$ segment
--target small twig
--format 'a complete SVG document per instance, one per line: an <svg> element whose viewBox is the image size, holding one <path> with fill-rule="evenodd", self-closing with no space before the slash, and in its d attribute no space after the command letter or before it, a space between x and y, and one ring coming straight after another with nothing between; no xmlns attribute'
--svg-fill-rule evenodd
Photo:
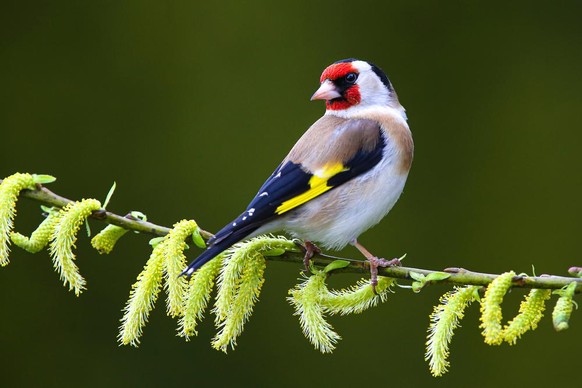
<svg viewBox="0 0 582 388"><path fill-rule="evenodd" d="M170 228L158 225L150 222L138 220L130 215L122 216L103 209L92 213L91 218L103 221L109 224L117 225L126 229L143 233L150 234L157 236L164 236L168 234ZM47 206L64 207L73 200L62 197L51 191L45 187L38 185L38 190L24 190L20 193L23 197L37 201ZM209 238L213 236L211 233L201 229L201 235L205 238Z"/></svg>
<svg viewBox="0 0 582 388"><path fill-rule="evenodd" d="M152 223L136 219L130 215L121 216L103 209L92 213L92 218L130 230L157 236L164 236L169 233L169 228ZM512 287L519 288L560 289L574 281L578 283L576 290L578 292L582 291L582 279L577 277L567 277L548 275L531 277L527 276L515 276L512 281ZM481 273L469 271L461 268L451 268L443 270L451 275L448 278L438 282L459 285L477 285L486 286L499 275L493 274ZM324 267L335 260L345 260L350 262L349 266L333 271L348 273L369 273L369 265L367 261L331 256L324 254L316 254L313 259L314 263L317 267ZM73 201L58 195L39 184L37 190L23 190L21 195L26 198L34 200L48 206L62 207ZM410 276L411 272L427 275L439 271L408 267L394 266L396 267L379 268L377 272L381 275L400 279L415 280ZM303 264L303 253L297 252L287 252L280 256L266 257L266 260L291 262L299 264ZM210 232L201 230L201 235L206 238L213 236Z"/></svg>

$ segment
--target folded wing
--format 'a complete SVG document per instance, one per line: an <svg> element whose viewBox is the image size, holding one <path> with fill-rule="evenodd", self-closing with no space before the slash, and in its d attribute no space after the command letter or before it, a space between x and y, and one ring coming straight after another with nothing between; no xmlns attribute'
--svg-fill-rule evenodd
<svg viewBox="0 0 582 388"><path fill-rule="evenodd" d="M209 242L209 248L190 264L185 273L189 274L232 245L248 236L264 224L280 216L368 171L378 164L382 158L387 141L378 123L370 120L346 120L343 124L317 134L312 132L317 123L300 139L289 155L265 182L257 194L242 214L218 232ZM312 152L308 158L300 158L305 147L309 147Z"/></svg>

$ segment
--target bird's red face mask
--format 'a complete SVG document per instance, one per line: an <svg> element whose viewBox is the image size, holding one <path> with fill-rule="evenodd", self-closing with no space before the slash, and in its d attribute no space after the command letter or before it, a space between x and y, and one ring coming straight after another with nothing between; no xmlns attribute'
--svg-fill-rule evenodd
<svg viewBox="0 0 582 388"><path fill-rule="evenodd" d="M361 99L361 95L357 84L357 80L359 73L357 69L353 66L351 62L333 64L326 68L322 74L320 79L321 85L311 98L311 100L317 100L319 99L326 100L326 108L329 110L344 110L360 103Z"/></svg>

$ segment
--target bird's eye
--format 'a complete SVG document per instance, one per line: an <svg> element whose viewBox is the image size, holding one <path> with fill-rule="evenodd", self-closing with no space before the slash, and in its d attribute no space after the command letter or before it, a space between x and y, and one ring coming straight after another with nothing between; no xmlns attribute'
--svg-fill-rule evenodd
<svg viewBox="0 0 582 388"><path fill-rule="evenodd" d="M351 84L355 83L358 77L359 76L355 73L348 73L345 77L346 81Z"/></svg>

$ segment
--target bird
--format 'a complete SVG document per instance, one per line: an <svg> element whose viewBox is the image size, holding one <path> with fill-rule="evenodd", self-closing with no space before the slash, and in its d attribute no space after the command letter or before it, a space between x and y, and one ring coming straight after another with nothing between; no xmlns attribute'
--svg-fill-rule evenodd
<svg viewBox="0 0 582 388"><path fill-rule="evenodd" d="M263 184L244 212L209 239L206 250L190 263L181 274L189 277L206 263L236 243L259 235L282 231L304 242L306 267L314 254L321 252L319 247L338 251L348 245L356 247L369 262L373 290L377 284L378 268L397 264L394 260L390 261L375 256L358 242L358 236L381 221L397 202L404 188L413 161L414 145L406 114L388 77L379 67L367 61L350 58L335 62L324 69L320 79L320 85L310 100L326 100L326 113L310 126L271 175Z"/></svg>

